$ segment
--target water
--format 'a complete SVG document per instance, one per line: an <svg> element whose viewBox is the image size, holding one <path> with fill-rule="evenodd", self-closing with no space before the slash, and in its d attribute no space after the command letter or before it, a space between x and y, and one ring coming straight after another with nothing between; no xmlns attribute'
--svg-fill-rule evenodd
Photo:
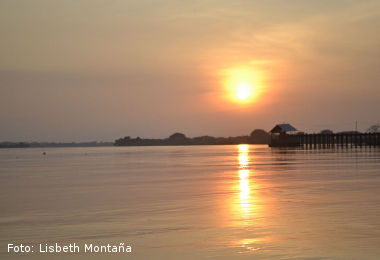
<svg viewBox="0 0 380 260"><path fill-rule="evenodd" d="M0 149L0 259L196 259L378 259L380 252L380 149L369 148L322 150L272 149L265 146L234 146L125 147L24 149ZM33 244L54 243L94 243L99 244L124 242L132 246L132 254L88 254L80 253L47 255L43 254L10 254L6 252L8 243L26 243Z"/></svg>

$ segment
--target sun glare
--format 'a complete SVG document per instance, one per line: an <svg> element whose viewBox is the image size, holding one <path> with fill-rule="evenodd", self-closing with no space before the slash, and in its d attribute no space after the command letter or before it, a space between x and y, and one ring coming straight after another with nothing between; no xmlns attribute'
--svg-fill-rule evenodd
<svg viewBox="0 0 380 260"><path fill-rule="evenodd" d="M224 87L226 96L230 101L241 104L250 104L255 102L260 92L260 78L258 73L251 68L247 67L235 67L223 71L223 81L222 83Z"/></svg>
<svg viewBox="0 0 380 260"><path fill-rule="evenodd" d="M248 83L244 83L243 81L243 83L239 83L236 87L236 97L241 100L247 100L252 94L253 90L252 86Z"/></svg>

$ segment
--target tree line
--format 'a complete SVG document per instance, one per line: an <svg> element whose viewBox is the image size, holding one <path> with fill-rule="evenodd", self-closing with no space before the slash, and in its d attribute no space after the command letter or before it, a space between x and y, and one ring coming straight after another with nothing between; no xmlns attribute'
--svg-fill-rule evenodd
<svg viewBox="0 0 380 260"><path fill-rule="evenodd" d="M246 136L226 137L215 137L206 135L192 138L187 137L184 133L175 133L171 135L167 138L161 139L144 139L139 137L133 138L128 136L115 140L114 145L117 146L148 146L171 145L217 145L240 144L269 144L269 133L261 129L255 129L251 134Z"/></svg>

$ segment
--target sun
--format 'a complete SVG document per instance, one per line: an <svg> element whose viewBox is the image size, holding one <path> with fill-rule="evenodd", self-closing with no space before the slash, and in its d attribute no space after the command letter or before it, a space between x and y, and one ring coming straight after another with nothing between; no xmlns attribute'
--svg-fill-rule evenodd
<svg viewBox="0 0 380 260"><path fill-rule="evenodd" d="M241 82L236 85L236 96L239 100L243 101L249 99L253 94L253 86L249 83L245 82Z"/></svg>
<svg viewBox="0 0 380 260"><path fill-rule="evenodd" d="M245 105L254 103L257 99L260 93L260 85L261 85L259 73L251 68L247 67L233 67L223 71L222 82L224 89L225 95L227 99L235 103Z"/></svg>

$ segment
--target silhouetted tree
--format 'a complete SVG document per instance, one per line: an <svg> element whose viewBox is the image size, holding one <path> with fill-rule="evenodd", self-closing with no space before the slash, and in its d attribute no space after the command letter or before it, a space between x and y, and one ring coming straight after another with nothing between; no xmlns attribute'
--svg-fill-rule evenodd
<svg viewBox="0 0 380 260"><path fill-rule="evenodd" d="M376 124L371 126L367 129L367 132L372 133L376 133L380 132L380 124Z"/></svg>
<svg viewBox="0 0 380 260"><path fill-rule="evenodd" d="M181 133L176 132L178 133L175 133L169 136L169 139L172 140L183 140L188 138L183 134Z"/></svg>
<svg viewBox="0 0 380 260"><path fill-rule="evenodd" d="M127 137L117 139L116 141L115 139L114 145L117 146L122 146L127 145L130 140L131 140L130 136L125 136Z"/></svg>
<svg viewBox="0 0 380 260"><path fill-rule="evenodd" d="M333 134L333 131L328 129L325 129L320 132L322 134Z"/></svg>
<svg viewBox="0 0 380 260"><path fill-rule="evenodd" d="M169 137L166 142L171 145L187 145L191 144L191 139L186 137L184 134L180 133L177 132L169 136Z"/></svg>
<svg viewBox="0 0 380 260"><path fill-rule="evenodd" d="M217 141L215 137L209 136L199 136L201 137L196 137L192 138L192 144L198 145L207 144L217 144Z"/></svg>
<svg viewBox="0 0 380 260"><path fill-rule="evenodd" d="M269 134L264 130L260 129L256 129L252 131L249 138L249 142L253 144L268 144L269 142Z"/></svg>

